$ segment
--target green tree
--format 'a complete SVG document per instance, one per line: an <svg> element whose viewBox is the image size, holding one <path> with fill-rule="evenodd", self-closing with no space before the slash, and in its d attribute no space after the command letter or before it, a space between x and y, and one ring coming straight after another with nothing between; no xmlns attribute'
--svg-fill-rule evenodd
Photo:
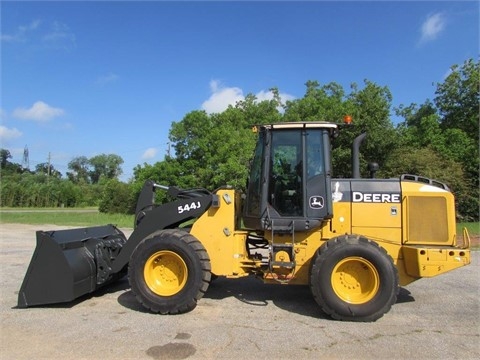
<svg viewBox="0 0 480 360"><path fill-rule="evenodd" d="M258 98L252 94L247 94L244 100L238 101L234 108L240 111L241 116L235 120L238 121L237 126L245 129L254 127L254 125L275 123L281 121L283 116L280 111L283 111L287 106L282 102L279 91L276 87L269 89L273 96L271 100L258 101Z"/></svg>
<svg viewBox="0 0 480 360"><path fill-rule="evenodd" d="M202 185L190 183L191 179L185 179L182 175L182 167L175 157L167 157L164 161L158 162L152 165L145 163L142 165L137 165L134 169L134 179L131 185L131 188L133 199L137 199L146 180L151 180L165 186L176 186L180 188L189 188L193 186L198 187ZM161 203L165 202L167 198L165 191L157 190L156 193L156 202Z"/></svg>
<svg viewBox="0 0 480 360"><path fill-rule="evenodd" d="M254 142L254 136L250 128L252 120L246 118L245 109L252 112L251 105L244 104L236 108L230 107L222 113L209 115L204 112L196 111L188 114L181 122L173 124L170 134L170 139L176 152L176 162L169 161L165 165L175 165L176 169L181 171L178 175L185 186L190 187L199 186L212 189L222 185L229 184L240 188L244 186L247 175L246 171L249 159L253 150Z"/></svg>
<svg viewBox="0 0 480 360"><path fill-rule="evenodd" d="M471 195L468 190L468 182L465 181L465 175L460 163L443 155L429 146L421 147L401 146L392 152L384 167L380 172L380 177L397 177L402 174L414 174L437 180L446 184L451 189L455 196L457 211L457 216L464 221L470 221L475 219L469 207L471 204Z"/></svg>
<svg viewBox="0 0 480 360"><path fill-rule="evenodd" d="M367 136L361 148L361 170L362 176L368 176L367 163L372 162L378 163L381 169L391 153L398 145L398 140L395 136L395 130L390 118L390 114L392 110L392 96L388 87L379 85L364 79L364 86L361 90L357 84L352 84L352 91L347 99L352 107L353 125L352 135L356 136L362 132L366 132ZM353 139L347 136L348 143L342 142L336 148L344 152L353 143ZM343 175L348 175L340 171L346 168L345 164L346 158L338 157L343 160L343 166L338 170Z"/></svg>
<svg viewBox="0 0 480 360"><path fill-rule="evenodd" d="M402 116L405 120L397 125L397 132L401 137L401 141L402 145L407 145L417 147L429 146L433 144L438 144L443 142L442 133L440 126L440 121L435 105L428 100L420 106L416 104L412 104L406 107L402 105L396 111L397 116Z"/></svg>
<svg viewBox="0 0 480 360"><path fill-rule="evenodd" d="M61 178L62 176L61 172L55 169L53 165L48 163L40 163L35 166L35 173L40 174L41 174L57 178Z"/></svg>
<svg viewBox="0 0 480 360"><path fill-rule="evenodd" d="M480 101L480 62L469 58L461 65L453 65L450 73L443 83L437 84L435 102L441 117L441 127L445 130L446 144L451 156L462 162L467 179L469 204L464 204L469 210L469 215L475 214L475 218L479 219L480 195L479 169L480 163L479 129L480 115L479 109Z"/></svg>
<svg viewBox="0 0 480 360"><path fill-rule="evenodd" d="M368 134L361 148L361 170L363 177L368 175L366 164L370 162L378 162L381 170L379 174L389 177L411 172L448 183L455 192L461 214L471 219L474 212L478 212L478 139L465 131L467 126L453 126L450 120L456 106L468 107L475 103L476 108L465 111L465 119L462 123L469 124L474 113L478 124L478 96L463 96L462 87L471 85L470 77L476 73L470 69L472 65L469 61L464 69L457 69L460 76L454 75L444 84L439 85L438 96L433 103L427 99L420 107L415 104L397 109L397 114L406 119L395 128L390 117L392 110L392 95L388 87L365 80L362 87L352 83L349 94L337 83L322 85L315 81L307 81L305 95L301 98L281 103L278 89L272 88L273 100L259 102L252 93L223 112L211 115L201 111L190 112L180 121L172 124L169 136L175 155L153 165L144 164L135 168L133 188L137 194L140 190L144 180L151 179L167 185L176 185L180 187L204 187L210 189L226 184L242 189L248 174L248 163L251 157L256 136L250 130L253 124L274 123L280 121L328 121L339 122L346 115L352 115L354 126L344 126L333 143L332 157L335 177L351 177L351 146L354 138L363 132ZM462 102L450 102L447 98L451 88L457 89ZM438 168L434 171L432 165Z"/></svg>
<svg viewBox="0 0 480 360"><path fill-rule="evenodd" d="M465 159L469 159L471 154L475 152L474 145L474 141L463 130L456 128L442 128L441 119L433 103L427 100L423 105L419 106L415 104L397 109L397 115L404 117L405 121L399 124L397 128L398 135L400 135L402 144L408 146L419 148L426 147L430 147L441 155L458 162L462 163Z"/></svg>
<svg viewBox="0 0 480 360"><path fill-rule="evenodd" d="M6 174L16 174L14 173L20 174L24 172L28 172L28 169L25 169L19 164L12 162L8 161L13 157L8 149L2 149L4 148L0 149L0 164L1 174L3 178Z"/></svg>
<svg viewBox="0 0 480 360"><path fill-rule="evenodd" d="M2 148L0 150L0 161L1 169L4 169L6 166L8 162L8 160L12 158L12 156L9 150Z"/></svg>
<svg viewBox="0 0 480 360"><path fill-rule="evenodd" d="M479 129L480 73L480 62L475 63L473 59L468 59L461 65L452 65L450 74L446 78L443 83L438 83L436 92L435 103L439 111L441 118L441 124L444 129L451 128L457 128L462 130L478 142Z"/></svg>
<svg viewBox="0 0 480 360"><path fill-rule="evenodd" d="M340 85L334 82L320 86L320 82L310 80L305 83L306 88L305 95L301 98L293 100L287 102L284 117L284 121L290 121L294 122L303 121L323 121L340 122L345 115L352 115L354 109L351 102L347 98L345 91ZM349 176L351 172L350 161L350 145L356 133L351 132L342 131L342 136L336 139L333 144L333 148L332 159L334 175L340 177L345 177ZM357 129L356 134L361 133Z"/></svg>
<svg viewBox="0 0 480 360"><path fill-rule="evenodd" d="M351 164L351 146L355 137L366 131L368 135L362 146L361 157L361 167L363 175L367 175L367 162L377 162L382 166L391 150L396 147L396 140L394 136L394 129L390 119L390 114L392 97L388 88L380 86L365 79L363 89L356 84L351 85L351 91L348 95L341 85L334 82L322 86L316 81L307 81L306 86L306 91L303 98L287 101L284 118L285 121L330 121L340 123L344 116L349 115L353 117L353 125L342 129L339 137L335 139L333 143L332 158L334 175L338 177L350 177L352 173Z"/></svg>
<svg viewBox="0 0 480 360"><path fill-rule="evenodd" d="M466 220L477 220L479 216L479 200L480 196L479 187L479 140L478 135L479 109L479 65L468 59L461 67L457 65L452 66L452 72L443 83L437 84L436 97L433 103L428 100L423 104L419 106L415 104L397 109L397 114L405 119L397 128L397 132L404 154L411 151L418 152L426 148L433 152L444 161L443 165L436 161L440 168L435 175L438 180L448 183L455 192L459 216ZM462 175L455 179L450 176L459 165L462 170ZM387 173L392 168L386 168ZM391 161L388 166L392 166Z"/></svg>
<svg viewBox="0 0 480 360"><path fill-rule="evenodd" d="M100 154L89 159L89 163L93 169L89 171L89 175L92 183L98 183L103 176L106 179L115 179L122 174L121 164L123 164L123 159L119 156L115 154Z"/></svg>
<svg viewBox="0 0 480 360"><path fill-rule="evenodd" d="M306 81L306 92L303 98L293 100L287 102L284 117L284 121L290 121L294 122L301 121L324 121L339 122L344 116L348 114L352 115L353 111L352 104L346 98L345 90L338 84L334 82L321 86L317 81Z"/></svg>
<svg viewBox="0 0 480 360"><path fill-rule="evenodd" d="M446 183L452 187L458 189L464 187L463 176L463 171L460 164L450 159L443 157L437 152L430 147L406 147L398 147L391 155L387 161L385 167L382 171L383 177L397 177L403 174L414 174L438 180Z"/></svg>
<svg viewBox="0 0 480 360"><path fill-rule="evenodd" d="M80 187L68 180L63 180L58 184L59 194L60 192L59 204L60 206L71 207L80 206L84 195Z"/></svg>
<svg viewBox="0 0 480 360"><path fill-rule="evenodd" d="M279 121L282 117L279 109L283 107L277 89L271 89L273 96L272 100L258 101L254 95L249 94L234 106L229 106L223 113L209 114L203 111L193 111L187 114L181 121L173 123L169 134L169 138L175 152L175 156L167 157L164 161L151 165L145 164L134 169L134 191L138 193L144 181L150 179L166 185L174 185L182 188L203 187L212 190L220 186L229 184L239 189L245 188L248 171L248 164L253 152L256 137L252 130L252 125Z"/></svg>
<svg viewBox="0 0 480 360"><path fill-rule="evenodd" d="M79 156L72 159L68 164L68 169L72 171L66 173L67 177L74 183L88 183L89 179L89 161L87 157L83 156Z"/></svg>
<svg viewBox="0 0 480 360"><path fill-rule="evenodd" d="M129 185L120 181L116 179L110 179L105 185L103 191L101 199L99 206L99 211L104 213L117 214L132 214L134 211L132 204L133 203L131 197L132 194Z"/></svg>

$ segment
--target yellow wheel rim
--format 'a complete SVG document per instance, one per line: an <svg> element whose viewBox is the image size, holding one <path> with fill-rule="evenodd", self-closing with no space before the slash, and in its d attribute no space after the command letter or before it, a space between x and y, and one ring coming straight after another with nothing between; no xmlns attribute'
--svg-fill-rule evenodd
<svg viewBox="0 0 480 360"><path fill-rule="evenodd" d="M146 284L151 291L160 296L171 296L176 294L182 290L186 283L188 275L188 270L183 258L173 251L162 250L155 253L149 257L144 266L144 277Z"/></svg>
<svg viewBox="0 0 480 360"><path fill-rule="evenodd" d="M373 299L378 292L380 283L378 271L372 263L365 259L360 257L349 257L340 261L333 270L331 277L331 281L332 287L336 295L342 300L348 303L355 304L363 304Z"/></svg>

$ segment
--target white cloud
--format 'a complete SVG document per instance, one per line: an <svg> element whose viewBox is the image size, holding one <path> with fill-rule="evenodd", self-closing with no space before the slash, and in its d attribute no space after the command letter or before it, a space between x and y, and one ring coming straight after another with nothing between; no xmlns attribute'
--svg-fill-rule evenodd
<svg viewBox="0 0 480 360"><path fill-rule="evenodd" d="M40 48L68 50L76 48L76 37L66 24L56 21L53 22L46 26L39 20L34 20L26 25L20 25L10 33L6 33L2 32L0 36L2 42L7 43L26 43L35 44L36 46L41 45Z"/></svg>
<svg viewBox="0 0 480 360"><path fill-rule="evenodd" d="M52 23L51 28L49 32L43 35L42 42L49 47L59 49L69 50L76 47L76 39L75 35L71 32L69 28L66 24L56 21Z"/></svg>
<svg viewBox="0 0 480 360"><path fill-rule="evenodd" d="M261 90L260 92L259 92L255 95L257 99L258 102L272 100L273 98L273 93L270 91Z"/></svg>
<svg viewBox="0 0 480 360"><path fill-rule="evenodd" d="M142 158L142 160L148 160L154 158L158 152L158 149L154 148L149 148L143 153Z"/></svg>
<svg viewBox="0 0 480 360"><path fill-rule="evenodd" d="M208 100L203 102L201 108L210 114L213 113L220 113L227 109L229 105L233 106L238 102L244 100L243 90L237 87L225 87L217 80L212 80L210 83L210 88L212 93ZM273 92L262 90L256 94L257 102L273 99ZM279 93L282 103L284 103L288 100L293 100L295 97L286 93Z"/></svg>
<svg viewBox="0 0 480 360"><path fill-rule="evenodd" d="M15 128L8 128L2 125L0 125L0 141L1 143L5 143L11 140L18 138L22 136L22 132Z"/></svg>
<svg viewBox="0 0 480 360"><path fill-rule="evenodd" d="M257 102L259 102L273 99L273 92L269 91L262 90L256 94L255 95L257 99ZM296 98L292 95L285 93L279 93L280 99L283 105L284 104L288 101L295 99Z"/></svg>
<svg viewBox="0 0 480 360"><path fill-rule="evenodd" d="M30 120L40 122L46 122L56 117L64 115L65 111L62 109L53 107L41 101L38 101L33 104L31 108L27 109L23 108L18 108L13 111L13 117L20 119L26 120Z"/></svg>
<svg viewBox="0 0 480 360"><path fill-rule="evenodd" d="M116 74L112 73L108 73L108 74L100 76L99 76L95 82L98 85L103 86L109 83L111 83L117 81L119 78L120 77Z"/></svg>
<svg viewBox="0 0 480 360"><path fill-rule="evenodd" d="M0 37L1 37L1 41L8 42L23 42L27 41L27 37L28 33L33 31L37 29L41 23L40 20L35 20L30 23L31 24L25 25L19 25L13 34L4 34L3 31Z"/></svg>
<svg viewBox="0 0 480 360"><path fill-rule="evenodd" d="M237 87L223 87L218 80L211 80L210 83L210 88L212 93L209 99L202 103L202 109L209 113L218 113L222 112L227 109L229 105L235 105L239 101L244 99L243 91Z"/></svg>
<svg viewBox="0 0 480 360"><path fill-rule="evenodd" d="M420 43L424 43L426 42L435 40L440 33L444 30L446 23L446 19L444 13L436 13L429 15L423 23L421 27L421 34Z"/></svg>

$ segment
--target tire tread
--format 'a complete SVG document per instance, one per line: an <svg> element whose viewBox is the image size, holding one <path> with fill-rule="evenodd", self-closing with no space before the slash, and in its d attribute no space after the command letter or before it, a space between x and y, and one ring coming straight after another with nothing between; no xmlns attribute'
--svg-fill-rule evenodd
<svg viewBox="0 0 480 360"><path fill-rule="evenodd" d="M128 278L131 286L131 290L138 302L142 304L145 308L154 313L158 313L164 315L168 314L172 315L184 313L191 311L196 307L197 303L204 295L209 287L211 276L211 268L210 259L207 252L199 240L189 233L179 229L167 229L155 232L141 242L137 247L133 253L129 263ZM135 290L142 284L136 284L138 275L134 275L138 269L134 268L138 266L137 249L140 253L143 247L153 246L151 242L162 241L168 241L164 239L170 239L169 242L179 241L184 243L187 247L193 250L200 263L201 279L195 294L189 298L184 300L181 304L177 304L170 306L161 305L162 299L158 296L158 301L153 300L151 295L147 296L140 290Z"/></svg>
<svg viewBox="0 0 480 360"><path fill-rule="evenodd" d="M394 264L392 257L388 254L386 250L377 243L361 235L354 234L350 235L345 235L331 239L323 244L317 251L313 257L310 272L310 287L315 301L321 306L322 310L332 318L338 320L365 322L369 322L377 320L390 310L391 306L396 302L398 291L398 285L399 281L398 274L398 270ZM391 291L388 299L381 309L369 315L357 317L351 307L348 307L350 315L341 314L332 306L328 305L327 301L324 299L324 295L316 284L315 273L319 276L330 276L330 274L321 274L322 264L330 258L336 250L350 245L360 246L373 249L379 253L388 263L390 267L387 271L391 271L393 276L392 283L395 288L388 291Z"/></svg>

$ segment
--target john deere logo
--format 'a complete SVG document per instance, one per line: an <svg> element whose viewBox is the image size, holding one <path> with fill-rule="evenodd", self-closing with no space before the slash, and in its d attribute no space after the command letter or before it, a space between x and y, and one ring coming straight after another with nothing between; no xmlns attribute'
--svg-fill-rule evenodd
<svg viewBox="0 0 480 360"><path fill-rule="evenodd" d="M310 208L315 209L322 209L324 206L324 198L321 196L311 196L309 200L309 204Z"/></svg>

